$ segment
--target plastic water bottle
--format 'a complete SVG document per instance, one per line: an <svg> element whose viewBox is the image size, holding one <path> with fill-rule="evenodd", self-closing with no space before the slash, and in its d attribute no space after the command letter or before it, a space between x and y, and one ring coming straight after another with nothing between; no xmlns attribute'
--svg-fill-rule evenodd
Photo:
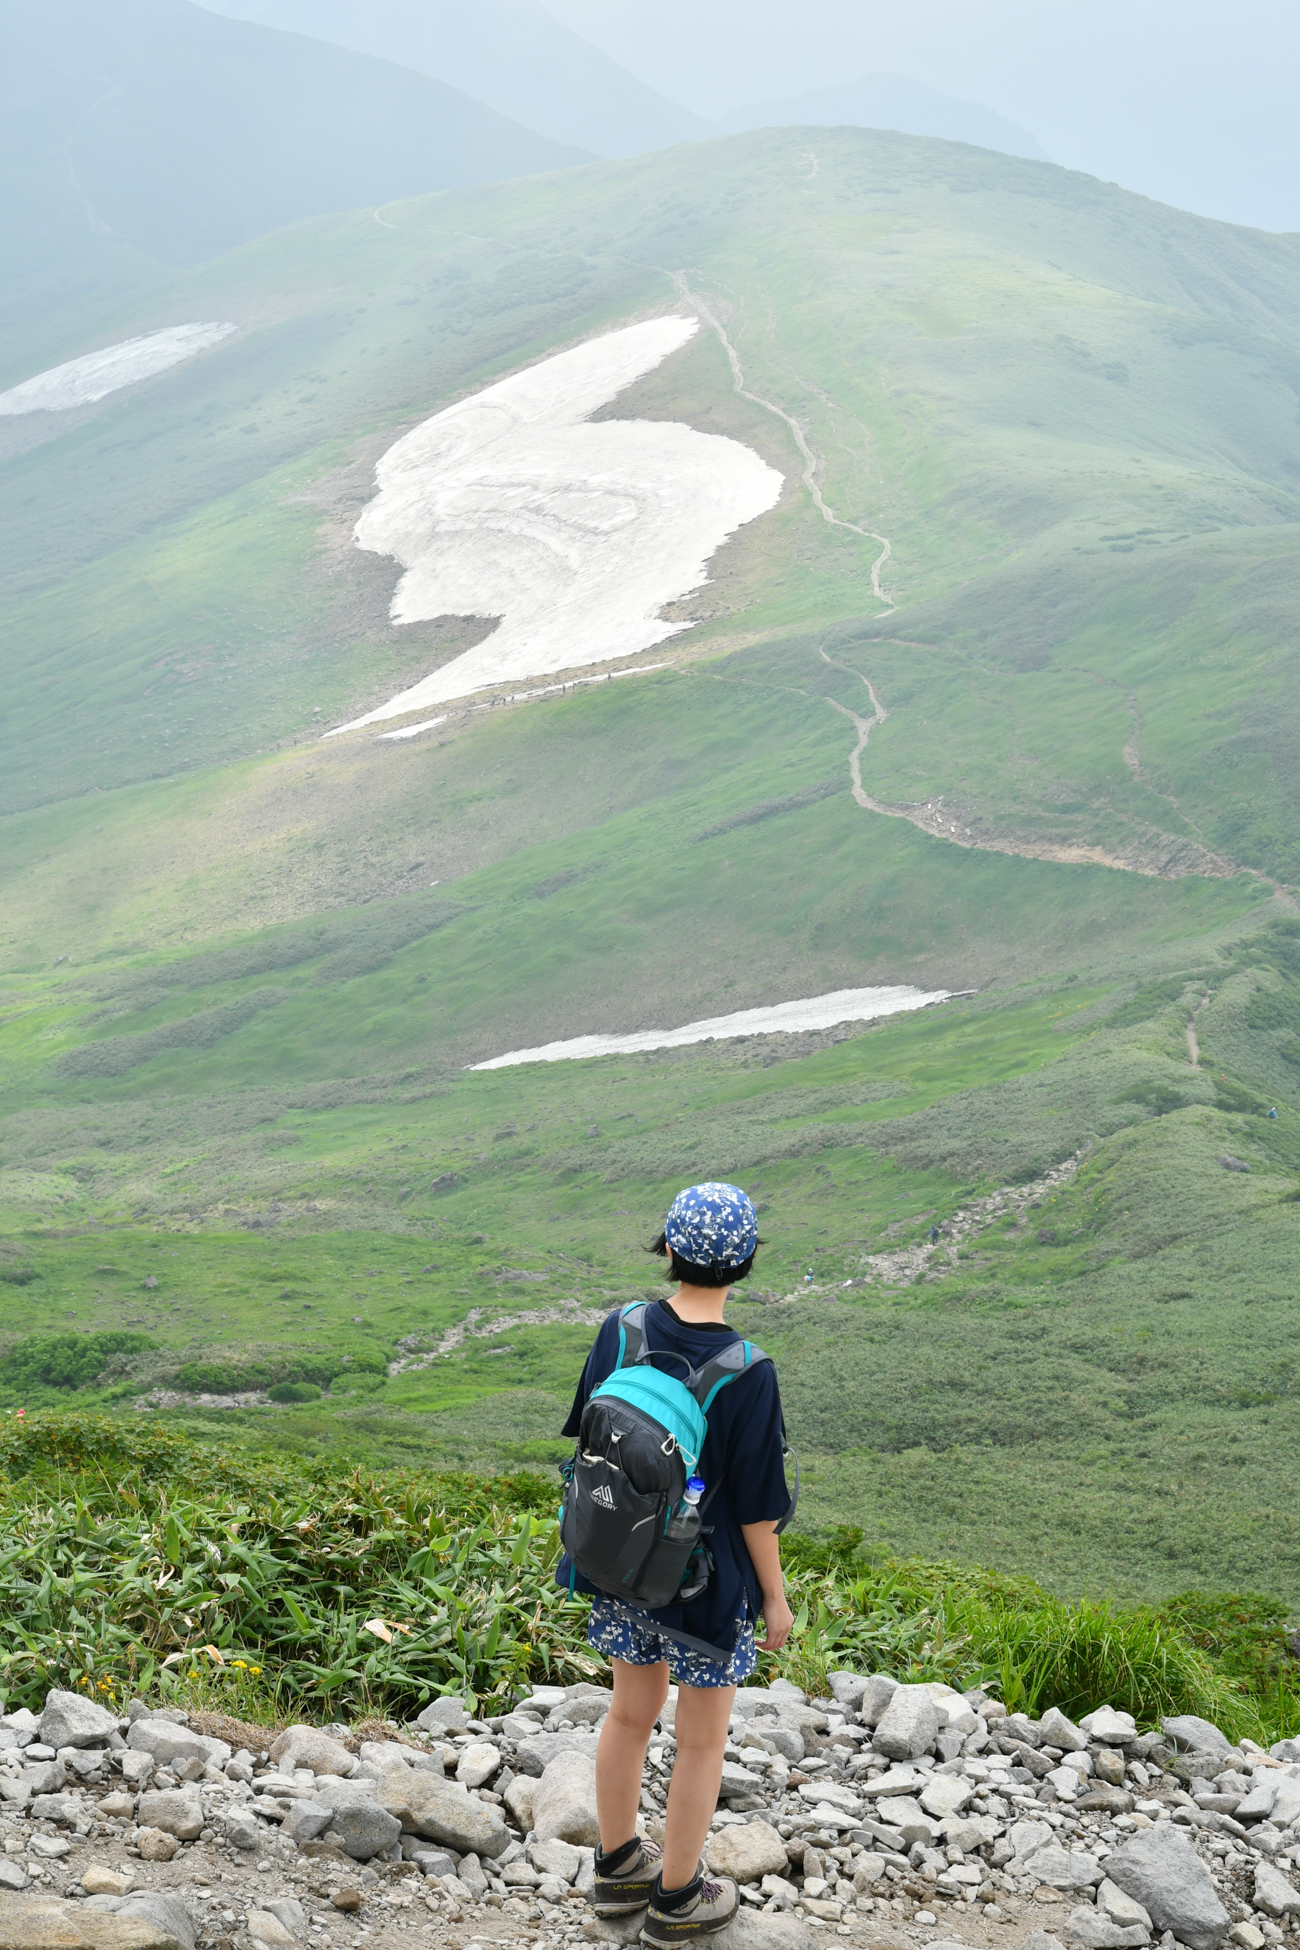
<svg viewBox="0 0 1300 1950"><path fill-rule="evenodd" d="M697 1476L692 1475L688 1480L684 1492L684 1501L691 1506L697 1505L702 1497L706 1487L704 1480Z"/></svg>

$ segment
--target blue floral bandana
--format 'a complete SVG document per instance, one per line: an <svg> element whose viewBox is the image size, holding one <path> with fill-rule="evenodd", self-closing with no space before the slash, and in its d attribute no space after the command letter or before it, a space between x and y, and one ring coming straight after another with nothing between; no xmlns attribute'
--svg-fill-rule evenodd
<svg viewBox="0 0 1300 1950"><path fill-rule="evenodd" d="M708 1182L682 1190L673 1201L665 1225L666 1240L676 1256L696 1266L737 1266L752 1257L758 1241L756 1212L749 1198L740 1188L726 1183Z"/></svg>

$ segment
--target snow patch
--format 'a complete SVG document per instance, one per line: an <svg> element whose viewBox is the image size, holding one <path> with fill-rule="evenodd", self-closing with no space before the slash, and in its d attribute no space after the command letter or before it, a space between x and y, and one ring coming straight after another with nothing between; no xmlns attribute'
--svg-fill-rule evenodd
<svg viewBox="0 0 1300 1950"><path fill-rule="evenodd" d="M776 504L784 478L743 443L674 423L633 420L587 424L589 416L691 339L700 320L673 314L602 335L505 379L435 415L393 445L376 467L377 494L354 531L361 549L394 557L404 568L390 611L397 625L449 615L500 618L491 636L380 707L333 730L329 736L504 683L634 655L691 626L662 620L657 611L707 582L707 560L732 532Z"/></svg>
<svg viewBox="0 0 1300 1950"><path fill-rule="evenodd" d="M927 992L907 986L839 990L819 996L697 1021L676 1029L619 1035L593 1035L512 1052L467 1068L486 1070L524 1063L588 1058L681 1046L711 1039L825 1029L848 1021L861 1021L923 1007L949 999L950 991Z"/></svg>
<svg viewBox="0 0 1300 1950"><path fill-rule="evenodd" d="M38 411L65 411L94 403L117 390L160 373L223 340L239 329L233 323L205 322L167 328L113 345L43 372L0 395L0 416L16 416Z"/></svg>
<svg viewBox="0 0 1300 1950"><path fill-rule="evenodd" d="M446 714L400 729L379 734L381 739L396 740L407 739L446 722Z"/></svg>

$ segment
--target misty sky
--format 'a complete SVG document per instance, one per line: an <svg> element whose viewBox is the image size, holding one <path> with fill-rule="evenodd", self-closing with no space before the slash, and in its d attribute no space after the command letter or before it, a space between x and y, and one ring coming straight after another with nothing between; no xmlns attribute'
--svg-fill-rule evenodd
<svg viewBox="0 0 1300 1950"><path fill-rule="evenodd" d="M1300 230L1300 6L1289 0L1117 0L860 0L547 0L550 10L650 84L710 117L748 100L783 97L881 70L902 73L946 93L980 101L1031 130L1053 160L1203 214L1275 229Z"/></svg>

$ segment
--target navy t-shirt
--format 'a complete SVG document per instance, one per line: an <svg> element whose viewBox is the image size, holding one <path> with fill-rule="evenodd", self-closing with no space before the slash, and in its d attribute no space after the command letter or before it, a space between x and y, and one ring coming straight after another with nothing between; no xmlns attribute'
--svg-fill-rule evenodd
<svg viewBox="0 0 1300 1950"><path fill-rule="evenodd" d="M708 1414L707 1434L696 1472L706 1483L706 1495L720 1483L704 1517L715 1568L706 1591L687 1603L662 1608L646 1616L717 1647L724 1657L735 1647L739 1625L762 1609L760 1584L740 1529L741 1524L780 1520L791 1506L782 1463L782 1416L776 1372L770 1360L748 1368L717 1392ZM692 1326L680 1321L664 1302L650 1305L644 1318L648 1350L681 1353L695 1369L741 1335L726 1326ZM617 1362L619 1310L607 1316L588 1357L563 1434L577 1437L584 1407L595 1388L613 1372ZM566 1554L557 1569L556 1582L568 1586L573 1567ZM594 1595L596 1588L576 1574L573 1587ZM667 1372L680 1372L675 1364L664 1364Z"/></svg>

